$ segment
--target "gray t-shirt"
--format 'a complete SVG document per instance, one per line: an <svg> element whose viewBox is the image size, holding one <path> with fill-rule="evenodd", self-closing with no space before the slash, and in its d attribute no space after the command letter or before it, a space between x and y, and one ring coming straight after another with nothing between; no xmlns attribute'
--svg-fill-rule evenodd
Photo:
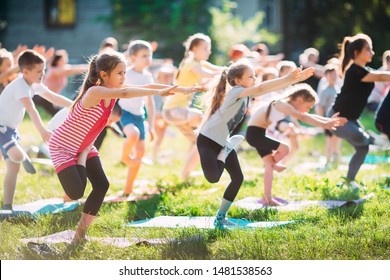
<svg viewBox="0 0 390 280"><path fill-rule="evenodd" d="M16 129L20 123L23 119L25 114L25 108L20 99L25 98L32 98L34 94L33 90L26 82L23 77L19 77L6 86L0 96L0 124L7 126L11 128Z"/></svg>
<svg viewBox="0 0 390 280"><path fill-rule="evenodd" d="M239 98L240 93L246 88L235 86L226 94L225 98L220 107L210 118L206 120L199 133L207 137L222 146L225 146L228 137L230 133L238 124L244 117L248 104L248 98Z"/></svg>
<svg viewBox="0 0 390 280"><path fill-rule="evenodd" d="M326 88L318 94L319 99L319 103L318 105L322 107L324 110L325 115L333 104L336 96L337 94L335 87L331 87L329 86Z"/></svg>

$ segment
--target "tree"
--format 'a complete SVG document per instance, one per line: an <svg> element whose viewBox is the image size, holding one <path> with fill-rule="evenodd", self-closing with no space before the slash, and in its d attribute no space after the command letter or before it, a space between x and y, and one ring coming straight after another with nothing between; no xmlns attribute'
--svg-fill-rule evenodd
<svg viewBox="0 0 390 280"><path fill-rule="evenodd" d="M278 41L279 36L271 33L264 29L259 29L264 17L264 13L260 12L256 12L255 16L245 21L243 21L241 17L232 15L237 4L235 2L228 0L222 0L222 7L211 7L210 11L212 18L212 24L209 30L212 38L215 43L215 47L213 47L215 55L215 60L217 64L222 65L228 63L227 53L231 46L235 44L242 43L253 45L259 42L263 42L272 45Z"/></svg>
<svg viewBox="0 0 390 280"><path fill-rule="evenodd" d="M161 0L146 0L142 1L134 0L113 0L113 18L112 20L114 29L120 41L127 42L134 39L141 39L149 41L157 41L159 45L156 56L173 58L177 64L184 56L184 48L182 44L189 36L195 33L200 32L206 33L208 27L211 23L211 17L209 12L209 8L213 1L203 0L175 0L171 1Z"/></svg>

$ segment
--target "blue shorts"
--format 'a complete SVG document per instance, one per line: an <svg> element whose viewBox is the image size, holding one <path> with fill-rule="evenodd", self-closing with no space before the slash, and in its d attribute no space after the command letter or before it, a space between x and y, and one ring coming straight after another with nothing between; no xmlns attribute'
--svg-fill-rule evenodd
<svg viewBox="0 0 390 280"><path fill-rule="evenodd" d="M7 153L9 149L20 144L19 143L20 138L16 129L11 128L3 125L0 125L0 149L4 159L7 159L8 157Z"/></svg>
<svg viewBox="0 0 390 280"><path fill-rule="evenodd" d="M123 128L124 127L129 124L133 124L136 128L137 127L140 132L140 140L144 140L145 138L145 132L144 117L140 115L136 115L129 112L125 110L123 110L120 122Z"/></svg>

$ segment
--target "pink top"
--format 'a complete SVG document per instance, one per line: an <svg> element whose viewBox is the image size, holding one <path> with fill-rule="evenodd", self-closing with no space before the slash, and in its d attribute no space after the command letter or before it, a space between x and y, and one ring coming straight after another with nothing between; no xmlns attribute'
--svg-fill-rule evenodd
<svg viewBox="0 0 390 280"><path fill-rule="evenodd" d="M51 90L57 93L61 93L61 92L67 85L68 81L68 77L65 75L56 75L53 73L56 69L56 67L50 67L48 69L44 79L44 84Z"/></svg>
<svg viewBox="0 0 390 280"><path fill-rule="evenodd" d="M65 121L55 130L50 139L49 146L50 155L57 174L62 170L77 163L78 154L95 141L97 137L106 125L116 100L112 99L108 107L104 106L105 101L101 100L99 104L93 107L84 108L79 101L75 107L73 112L69 114ZM88 156L88 158L98 156L98 152L94 146Z"/></svg>

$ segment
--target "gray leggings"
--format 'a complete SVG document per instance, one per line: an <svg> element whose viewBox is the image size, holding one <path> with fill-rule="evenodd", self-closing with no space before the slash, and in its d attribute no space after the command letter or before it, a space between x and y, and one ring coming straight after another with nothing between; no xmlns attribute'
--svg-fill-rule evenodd
<svg viewBox="0 0 390 280"><path fill-rule="evenodd" d="M355 148L355 153L350 160L349 167L347 175L347 179L351 180L351 181L355 180L356 175L364 161L367 154L369 150L369 145L373 143L369 135L366 133L357 120L350 120L343 126L337 127L336 131L332 131L335 135L345 140L351 144ZM328 113L328 117L331 117L335 113L332 108Z"/></svg>

